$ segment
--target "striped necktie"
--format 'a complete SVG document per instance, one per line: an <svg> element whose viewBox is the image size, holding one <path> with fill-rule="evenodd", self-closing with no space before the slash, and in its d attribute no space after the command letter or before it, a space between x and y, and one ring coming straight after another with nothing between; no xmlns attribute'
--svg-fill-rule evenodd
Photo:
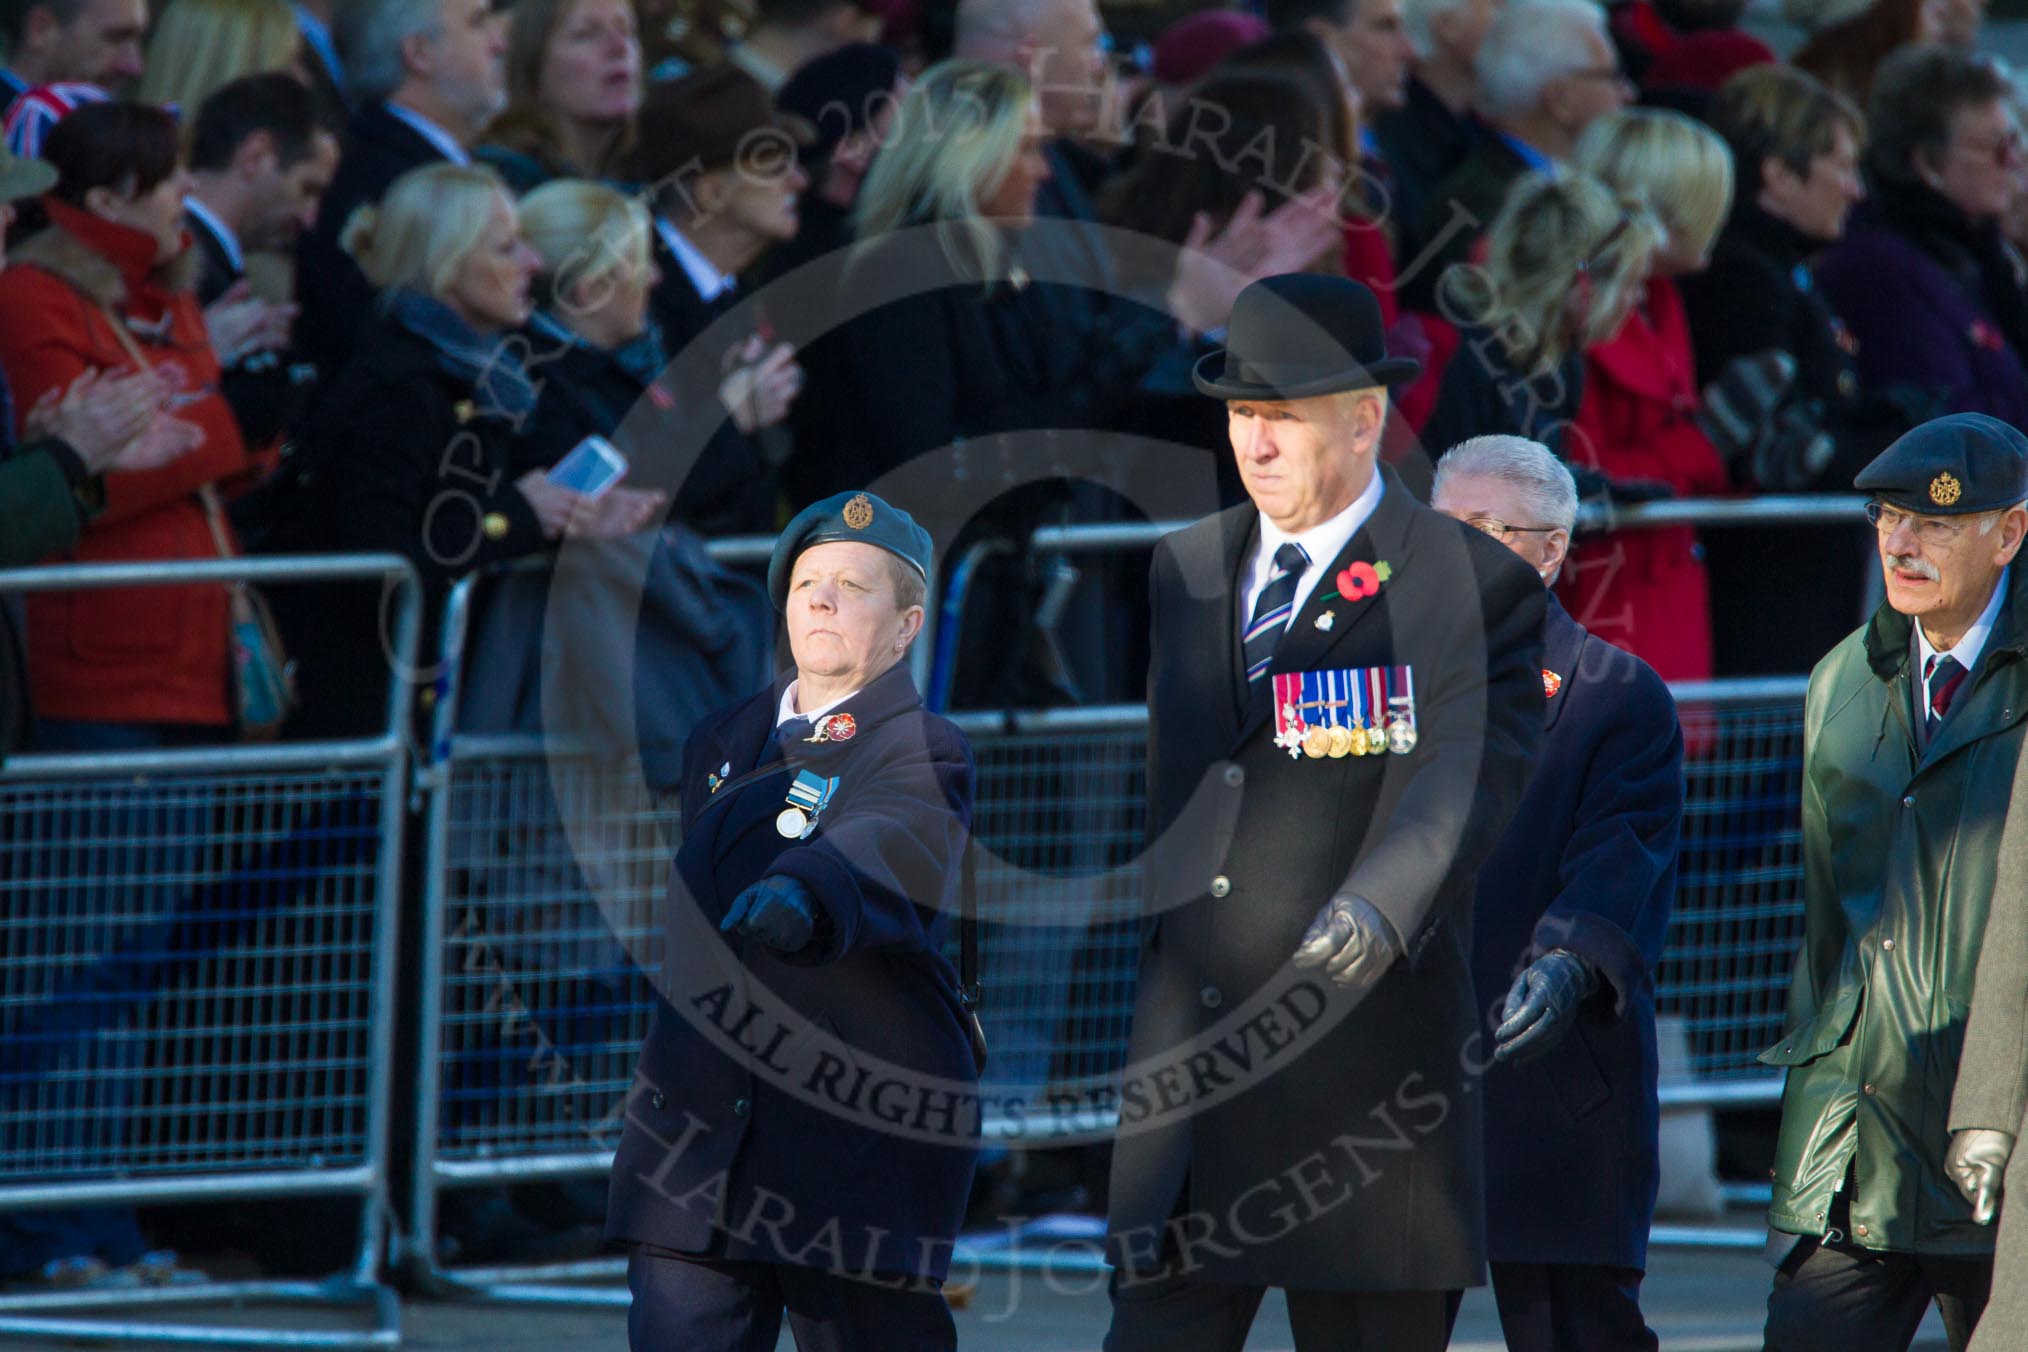
<svg viewBox="0 0 2028 1352"><path fill-rule="evenodd" d="M1276 648L1291 618L1299 579L1310 563L1307 552L1291 541L1280 546L1274 556L1275 569L1256 601L1252 618L1243 636L1243 655L1249 684L1267 675Z"/></svg>
<svg viewBox="0 0 2028 1352"><path fill-rule="evenodd" d="M1933 654L1928 660L1925 669L1925 682L1927 690L1927 702L1926 733L1933 739L1950 707L1952 700L1968 673L1956 659L1946 654Z"/></svg>

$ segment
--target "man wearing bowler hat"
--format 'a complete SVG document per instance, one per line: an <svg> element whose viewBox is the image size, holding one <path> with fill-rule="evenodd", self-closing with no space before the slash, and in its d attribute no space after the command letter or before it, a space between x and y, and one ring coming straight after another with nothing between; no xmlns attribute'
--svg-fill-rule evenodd
<svg viewBox="0 0 2028 1352"><path fill-rule="evenodd" d="M1777 1263L1765 1335L1770 1351L1906 1349L1932 1301L1939 1307L1953 1348L1963 1350L1985 1304L1992 1272L1993 1234L1975 1215L1976 1180L2005 1160L1992 1135L2015 1127L1971 1108L1955 1122L1950 1112L1978 961L1999 869L2001 836L2028 715L2028 575L2011 568L2028 532L2028 438L1986 415L1957 413L1904 434L1856 478L1877 531L1886 597L1876 614L1819 662L1810 680L1804 723L1804 939L1792 983L1784 1038L1760 1059L1788 1068L1774 1175L1770 1255ZM1975 1181L1969 1198L1952 1185L1960 1173ZM1968 1128L1954 1144L1948 1126Z"/></svg>
<svg viewBox="0 0 2028 1352"><path fill-rule="evenodd" d="M1164 539L1151 564L1148 907L1130 1062L1123 1082L1109 1217L1114 1309L1108 1352L1240 1348L1266 1287L1286 1287L1297 1348L1413 1352L1445 1346L1447 1293L1484 1280L1479 1096L1470 1091L1479 1021L1469 963L1473 875L1519 803L1542 732L1540 658L1546 595L1536 574L1494 539L1421 506L1375 458L1392 387L1415 374L1416 362L1387 356L1375 297L1346 279L1289 274L1252 284L1234 305L1227 348L1199 364L1198 388L1225 403L1240 476L1252 500Z"/></svg>

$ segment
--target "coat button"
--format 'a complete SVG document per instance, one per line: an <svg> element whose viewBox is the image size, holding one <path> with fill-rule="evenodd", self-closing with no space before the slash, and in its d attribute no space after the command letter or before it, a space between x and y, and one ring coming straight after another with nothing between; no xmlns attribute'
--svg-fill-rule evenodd
<svg viewBox="0 0 2028 1352"><path fill-rule="evenodd" d="M1217 1009L1222 1003L1222 992L1214 986L1206 986L1200 992L1200 1000L1203 1006L1208 1009Z"/></svg>
<svg viewBox="0 0 2028 1352"><path fill-rule="evenodd" d="M1883 939L1881 945L1884 951L1892 952L1895 948L1895 941L1892 937Z"/></svg>
<svg viewBox="0 0 2028 1352"><path fill-rule="evenodd" d="M1210 894L1213 898L1223 899L1231 893L1231 884L1229 878L1223 875L1219 875L1212 880L1209 888Z"/></svg>
<svg viewBox="0 0 2028 1352"><path fill-rule="evenodd" d="M661 1090L656 1090L651 1093L650 1100L651 1106L657 1110L663 1110L666 1106L666 1098Z"/></svg>
<svg viewBox="0 0 2028 1352"><path fill-rule="evenodd" d="M750 1115L751 1107L750 1101L746 1098L739 1098L733 1105L733 1112L736 1117L744 1119Z"/></svg>
<svg viewBox="0 0 2028 1352"><path fill-rule="evenodd" d="M1223 776L1225 784L1229 787L1238 788L1243 784L1245 777L1244 769L1236 765L1227 766Z"/></svg>
<svg viewBox="0 0 2028 1352"><path fill-rule="evenodd" d="M1856 1234L1862 1237L1869 1235L1869 1230L1867 1225L1860 1223L1855 1228Z"/></svg>
<svg viewBox="0 0 2028 1352"><path fill-rule="evenodd" d="M506 516L498 513L489 513L482 518L482 529L487 539L496 542L506 537L511 528L511 524Z"/></svg>
<svg viewBox="0 0 2028 1352"><path fill-rule="evenodd" d="M1902 800L1903 806L1911 808L1916 804L1913 795L1907 795Z"/></svg>
<svg viewBox="0 0 2028 1352"><path fill-rule="evenodd" d="M1868 1096L1874 1096L1876 1093L1876 1085L1870 1082L1863 1085L1863 1093Z"/></svg>

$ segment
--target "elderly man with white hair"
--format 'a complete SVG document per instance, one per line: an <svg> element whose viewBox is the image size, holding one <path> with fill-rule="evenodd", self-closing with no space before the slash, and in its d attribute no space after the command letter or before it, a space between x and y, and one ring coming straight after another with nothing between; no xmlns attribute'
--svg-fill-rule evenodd
<svg viewBox="0 0 2028 1352"><path fill-rule="evenodd" d="M1474 916L1473 985L1491 1031L1491 1047L1474 1058L1484 1068L1488 1257L1506 1344L1514 1352L1656 1348L1637 1303L1659 1175L1654 975L1670 916L1683 805L1682 740L1673 699L1655 672L1639 659L1591 635L1552 598L1544 627L1542 750L1520 808L1479 873ZM1484 436L1455 446L1437 465L1432 505L1507 545L1551 584L1562 567L1578 513L1571 472L1542 444L1515 436Z"/></svg>
<svg viewBox="0 0 2028 1352"><path fill-rule="evenodd" d="M1473 108L1477 93L1476 57L1479 49L1506 0L1405 0L1402 18L1415 55L1400 107L1382 113L1374 123L1374 136L1393 172L1393 212L1403 225L1419 222L1433 194L1470 151L1474 141Z"/></svg>
<svg viewBox="0 0 2028 1352"><path fill-rule="evenodd" d="M338 11L336 38L356 111L345 132L341 165L323 200L316 225L300 239L297 257L298 275L316 282L303 288L295 338L302 358L334 372L349 358L367 319L373 293L351 256L340 247L340 237L357 207L377 204L393 181L409 170L438 162L470 163L469 150L506 104L504 21L488 0L357 0Z"/></svg>
<svg viewBox="0 0 2028 1352"><path fill-rule="evenodd" d="M1475 143L1424 207L1404 256L1404 281L1411 306L1426 306L1442 269L1464 259L1497 214L1512 183L1528 171L1547 171L1568 159L1581 135L1597 119L1626 107L1634 93L1620 66L1599 6L1594 0L1513 0L1486 31L1475 55L1476 108L1482 123Z"/></svg>

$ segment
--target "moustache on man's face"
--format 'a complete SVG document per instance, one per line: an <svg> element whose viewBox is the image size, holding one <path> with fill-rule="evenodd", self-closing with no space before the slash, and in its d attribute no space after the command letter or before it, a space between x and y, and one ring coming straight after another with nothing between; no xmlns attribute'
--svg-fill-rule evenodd
<svg viewBox="0 0 2028 1352"><path fill-rule="evenodd" d="M1887 567L1892 571L1913 573L1931 582L1940 581L1940 575L1935 565L1918 557L1889 555L1886 560Z"/></svg>

